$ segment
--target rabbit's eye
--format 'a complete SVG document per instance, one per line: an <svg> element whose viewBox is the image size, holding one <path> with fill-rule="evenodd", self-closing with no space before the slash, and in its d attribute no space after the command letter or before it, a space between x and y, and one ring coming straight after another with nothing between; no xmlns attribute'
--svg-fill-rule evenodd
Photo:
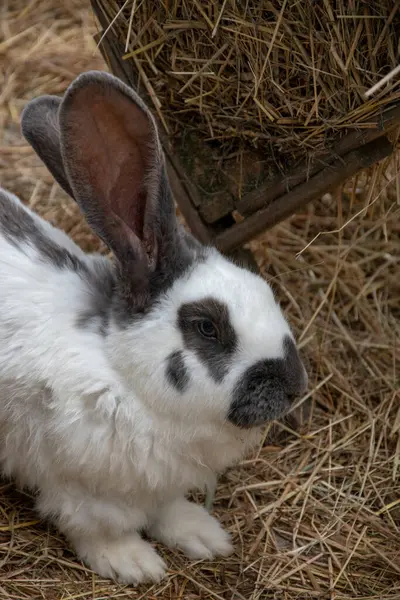
<svg viewBox="0 0 400 600"><path fill-rule="evenodd" d="M197 326L197 328L199 332L203 337L216 339L217 337L217 330L214 324L211 320L203 319L205 320L198 321Z"/></svg>

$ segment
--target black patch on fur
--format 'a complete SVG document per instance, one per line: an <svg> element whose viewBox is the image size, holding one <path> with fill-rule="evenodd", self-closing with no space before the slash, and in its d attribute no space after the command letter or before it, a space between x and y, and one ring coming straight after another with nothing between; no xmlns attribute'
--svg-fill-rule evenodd
<svg viewBox="0 0 400 600"><path fill-rule="evenodd" d="M114 300L116 300L115 295L116 283L113 265L106 259L100 256L93 259L93 262L90 268L90 281L91 285L88 288L88 301L87 308L79 314L76 323L78 328L88 329L103 336L107 335Z"/></svg>
<svg viewBox="0 0 400 600"><path fill-rule="evenodd" d="M206 299L185 304L181 306L178 312L178 325L182 334L185 346L196 354L200 361L205 365L213 379L217 382L221 382L228 371L234 353L237 347L237 335L230 321L228 306L212 297ZM204 338L198 330L198 322L204 319L212 320L217 330L217 339Z"/></svg>
<svg viewBox="0 0 400 600"><path fill-rule="evenodd" d="M60 269L66 268L76 272L80 270L87 270L86 265L76 256L72 254L66 249L60 246L48 236L47 232L43 229L22 205L10 198L7 194L0 190L0 231L7 241L14 245L15 247L20 248L20 244L26 243L37 249L41 257L48 263Z"/></svg>
<svg viewBox="0 0 400 600"><path fill-rule="evenodd" d="M178 350L170 354L167 360L166 376L170 384L174 386L180 393L184 392L188 385L190 379L188 371L185 365L184 359L182 351Z"/></svg>
<svg viewBox="0 0 400 600"><path fill-rule="evenodd" d="M306 380L304 369L293 341L289 336L285 336L284 345L285 358L269 359L258 362L249 368L245 373L234 389L232 403L228 415L228 420L238 427L245 428L256 427L281 417L287 412L293 400L305 391Z"/></svg>
<svg viewBox="0 0 400 600"><path fill-rule="evenodd" d="M107 328L115 287L115 279L112 264L103 257L93 258L90 267L86 263L50 238L47 233L22 205L8 196L4 191L0 190L0 232L9 243L20 249L22 244L27 244L37 249L40 259L58 269L64 269L73 271L84 280L87 285L88 298L87 303L87 309L77 316L76 325L80 328L89 328L105 334ZM61 289L59 293L65 293Z"/></svg>

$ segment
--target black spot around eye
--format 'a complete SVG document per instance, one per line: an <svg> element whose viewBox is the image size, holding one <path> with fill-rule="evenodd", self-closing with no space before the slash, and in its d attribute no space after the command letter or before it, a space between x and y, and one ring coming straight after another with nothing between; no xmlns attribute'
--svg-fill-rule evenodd
<svg viewBox="0 0 400 600"><path fill-rule="evenodd" d="M238 343L237 336L230 319L229 311L227 305L213 298L207 298L182 305L178 311L178 325L182 335L184 344L187 349L193 351L208 370L213 379L217 382L221 382L226 374L233 359ZM211 335L211 326L216 330ZM201 328L202 332L198 326L202 322ZM213 343L209 342L213 339Z"/></svg>
<svg viewBox="0 0 400 600"><path fill-rule="evenodd" d="M203 319L205 320L198 321L197 326L199 332L203 337L211 339L216 339L217 337L217 330L214 324L211 320Z"/></svg>

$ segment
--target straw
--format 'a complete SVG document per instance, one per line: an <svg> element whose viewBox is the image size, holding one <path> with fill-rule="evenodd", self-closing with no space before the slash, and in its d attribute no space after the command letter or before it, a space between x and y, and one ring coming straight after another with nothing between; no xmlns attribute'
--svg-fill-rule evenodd
<svg viewBox="0 0 400 600"><path fill-rule="evenodd" d="M381 87L387 83L392 79L398 74L400 73L400 65L397 66L397 67L392 70L364 94L366 98L370 97L371 96L377 92Z"/></svg>

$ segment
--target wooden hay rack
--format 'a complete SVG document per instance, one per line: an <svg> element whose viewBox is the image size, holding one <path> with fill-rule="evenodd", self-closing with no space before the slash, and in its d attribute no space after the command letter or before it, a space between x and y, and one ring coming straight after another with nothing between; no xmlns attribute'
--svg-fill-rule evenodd
<svg viewBox="0 0 400 600"><path fill-rule="evenodd" d="M400 124L400 100L384 104L359 128L353 128L339 138L331 140L324 151L316 154L312 160L305 159L302 163L269 181L265 181L233 202L230 194L202 193L201 186L196 185L197 176L190 173L181 158L186 150L176 146L166 132L157 112L153 111L158 122L161 140L165 153L169 178L174 197L180 211L194 235L204 244L213 244L226 254L245 257L243 245L301 209L310 202L321 198L326 192L334 190L361 170L368 168L391 154L394 148L389 136ZM146 85L146 80L139 61L125 60L126 48L111 19L104 11L104 0L91 0L93 10L100 24L100 30L95 39L112 73L137 90L150 107L154 107L151 85ZM201 156L197 161L197 171L200 179L207 176L208 163Z"/></svg>

